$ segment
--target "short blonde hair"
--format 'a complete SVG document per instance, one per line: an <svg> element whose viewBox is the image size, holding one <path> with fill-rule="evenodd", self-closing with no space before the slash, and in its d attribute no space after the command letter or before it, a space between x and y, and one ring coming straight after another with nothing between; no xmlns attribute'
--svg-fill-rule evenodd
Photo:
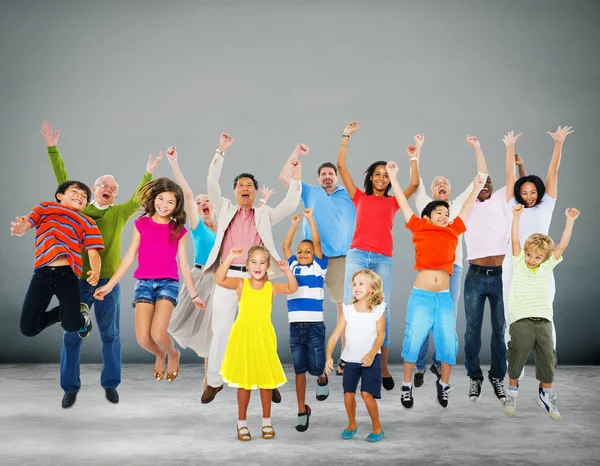
<svg viewBox="0 0 600 466"><path fill-rule="evenodd" d="M535 233L528 237L524 244L523 248L525 252L530 251L539 251L545 256L544 261L548 259L553 251L555 246L553 240L549 236L538 233Z"/></svg>
<svg viewBox="0 0 600 466"><path fill-rule="evenodd" d="M382 279L378 274L373 271L369 269L360 269L353 273L352 278L352 284L356 275L362 274L366 276L369 280L372 293L367 299L367 304L369 308L371 308L384 302L385 296L384 296ZM359 301L358 300L353 296L351 301L351 305Z"/></svg>

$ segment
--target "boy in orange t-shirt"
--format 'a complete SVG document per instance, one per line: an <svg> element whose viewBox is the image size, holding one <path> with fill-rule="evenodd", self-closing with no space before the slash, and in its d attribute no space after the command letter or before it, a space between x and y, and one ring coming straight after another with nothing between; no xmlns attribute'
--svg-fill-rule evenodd
<svg viewBox="0 0 600 466"><path fill-rule="evenodd" d="M417 218L409 205L397 180L398 169L395 162L389 162L386 166L395 196L409 228L413 233L413 242L415 246L415 268L418 272L408 304L405 335L402 355L404 359L404 381L401 391L401 403L407 409L413 408L412 383L412 374L421 346L429 333L433 331L436 353L442 364L441 378L436 382L438 403L443 408L448 407L449 381L452 366L456 364L456 357L458 346L454 308L449 289L449 283L452 272L459 235L466 230L464 222L475 203L477 197L485 182L478 175L474 181L474 188L457 217L450 223L449 218L449 205L444 201L432 201L423 209L422 218ZM415 146L409 146L407 150L409 154L416 152Z"/></svg>

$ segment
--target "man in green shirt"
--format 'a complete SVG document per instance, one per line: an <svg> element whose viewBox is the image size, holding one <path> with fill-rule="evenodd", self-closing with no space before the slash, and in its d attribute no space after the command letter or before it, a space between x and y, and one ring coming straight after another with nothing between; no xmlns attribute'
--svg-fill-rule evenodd
<svg viewBox="0 0 600 466"><path fill-rule="evenodd" d="M146 171L136 192L129 200L120 204L113 204L118 195L118 184L112 175L104 175L97 179L92 188L94 198L81 212L92 218L96 223L101 233L105 248L100 254L102 261L99 282L93 287L85 279L90 268L87 252L82 251L83 271L80 282L80 300L91 308L93 304L98 328L102 342L103 368L101 376L101 384L105 391L107 400L113 403L118 403L119 397L116 387L120 384L121 378L120 307L120 288L118 283L111 293L101 301L93 299L93 294L96 288L105 285L116 270L121 260L121 240L124 227L140 206L137 199L138 190L151 180L154 172L160 162L160 157L154 159L151 155L146 166ZM60 372L61 386L65 392L62 402L62 408L70 408L74 404L81 385L80 376L80 356L82 340L75 332L65 332L62 346ZM69 178L57 146L59 131L53 132L49 123L45 121L42 125L42 134L46 142L48 153L58 185Z"/></svg>

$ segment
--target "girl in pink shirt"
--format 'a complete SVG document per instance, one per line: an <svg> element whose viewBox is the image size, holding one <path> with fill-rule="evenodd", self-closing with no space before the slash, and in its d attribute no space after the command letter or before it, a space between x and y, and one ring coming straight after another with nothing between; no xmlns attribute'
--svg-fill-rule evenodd
<svg viewBox="0 0 600 466"><path fill-rule="evenodd" d="M134 223L134 229L132 241L127 252L116 271L107 284L97 289L93 297L101 300L110 292L137 258L139 266L134 273L136 281L134 302L136 338L140 346L155 355L154 378L160 381L165 375L166 356L169 355L166 377L167 381L173 382L178 375L180 354L167 331L173 309L177 303L179 284L178 267L195 306L204 309L206 303L197 295L186 255L186 217L183 192L175 182L167 178L160 178L146 184L140 192L140 203L144 212Z"/></svg>

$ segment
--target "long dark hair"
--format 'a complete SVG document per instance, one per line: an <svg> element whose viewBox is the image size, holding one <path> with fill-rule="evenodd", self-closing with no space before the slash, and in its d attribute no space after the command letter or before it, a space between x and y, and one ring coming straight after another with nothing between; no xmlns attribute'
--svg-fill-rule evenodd
<svg viewBox="0 0 600 466"><path fill-rule="evenodd" d="M152 216L156 214L156 211L154 203L157 196L162 193L167 192L173 192L176 199L176 205L175 209L171 215L171 220L169 224L170 230L169 242L173 242L177 240L186 222L187 217L184 207L184 197L183 192L179 185L172 180L166 177L162 177L154 180L148 183L141 188L138 195L140 204L143 211L141 216Z"/></svg>
<svg viewBox="0 0 600 466"><path fill-rule="evenodd" d="M524 205L527 209L527 203L523 199L520 193L523 184L529 182L535 185L537 192L538 196L535 203L534 207L541 203L545 193L545 184L539 176L533 175L528 175L518 179L514 185L514 196L517 202L518 203Z"/></svg>
<svg viewBox="0 0 600 466"><path fill-rule="evenodd" d="M378 161L371 164L364 173L365 173L364 186L366 196L367 195L373 195L373 184L371 178L377 166L386 166L388 162L384 161ZM391 183L389 183L385 190L384 195L385 197L389 197L389 192L391 188Z"/></svg>

